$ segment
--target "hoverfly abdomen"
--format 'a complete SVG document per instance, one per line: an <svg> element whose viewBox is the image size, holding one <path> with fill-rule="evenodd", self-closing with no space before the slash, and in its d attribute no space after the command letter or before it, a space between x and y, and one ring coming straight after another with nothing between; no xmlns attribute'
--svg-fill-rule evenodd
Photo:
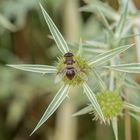
<svg viewBox="0 0 140 140"><path fill-rule="evenodd" d="M66 66L66 75L69 80L72 80L74 78L75 74L75 69L73 65L75 62L73 59L73 56L75 56L71 53L69 52L64 55L65 59L64 63Z"/></svg>
<svg viewBox="0 0 140 140"><path fill-rule="evenodd" d="M75 72L74 67L70 67L72 68L67 68L66 75L68 79L72 80L74 78L75 74Z"/></svg>

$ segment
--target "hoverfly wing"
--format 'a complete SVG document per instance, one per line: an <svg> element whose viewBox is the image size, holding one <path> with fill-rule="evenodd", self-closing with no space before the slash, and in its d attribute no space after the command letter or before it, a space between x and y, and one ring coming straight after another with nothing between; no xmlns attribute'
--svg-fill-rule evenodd
<svg viewBox="0 0 140 140"><path fill-rule="evenodd" d="M88 79L88 76L83 72L82 71L78 73L78 76L85 81L89 80Z"/></svg>
<svg viewBox="0 0 140 140"><path fill-rule="evenodd" d="M63 70L56 75L55 79L55 83L57 83L61 81L66 74L66 70L63 69Z"/></svg>
<svg viewBox="0 0 140 140"><path fill-rule="evenodd" d="M82 80L87 81L88 79L88 78L85 72L84 72L79 69L75 70L75 72Z"/></svg>

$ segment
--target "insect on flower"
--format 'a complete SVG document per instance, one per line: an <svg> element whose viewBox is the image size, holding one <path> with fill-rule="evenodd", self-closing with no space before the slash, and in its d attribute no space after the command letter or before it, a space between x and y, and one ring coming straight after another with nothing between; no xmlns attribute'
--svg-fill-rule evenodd
<svg viewBox="0 0 140 140"><path fill-rule="evenodd" d="M64 68L59 71L58 72L56 77L55 80L56 84L58 82L66 76L68 80L72 80L75 76L76 75L78 76L82 79L86 81L88 80L86 79L88 79L86 74L84 70L80 68L74 59L74 54L70 52L64 54L64 58L63 65L64 63Z"/></svg>
<svg viewBox="0 0 140 140"><path fill-rule="evenodd" d="M98 80L100 85L104 90L104 83L100 77L96 69L100 67L112 69L124 72L136 73L136 72L140 73L139 68L140 70L140 65L135 63L130 64L112 65L102 66L102 64L110 60L117 55L118 57L118 55L134 45L135 44L126 45L115 48L97 55L92 59L91 60L87 60L83 58L82 53L83 47L82 49L82 45L83 44L79 45L79 51L75 54L71 53L68 45L52 20L48 14L40 3L40 5L43 15L53 37L54 41L55 41L58 48L63 55L62 57L60 56L56 65L54 66L47 65L43 65L23 64L15 65L11 64L7 66L26 71L34 72L42 74L55 74L56 78L55 77L55 82L61 82L62 80L62 85L49 105L44 114L41 118L40 120L31 134L32 135L40 126L46 122L49 118L57 109L64 100L68 95L70 88L76 85L80 85L83 89L85 94L91 103L90 107L92 112L94 111L95 117L97 119L99 118L102 122L106 122L112 120L113 117L112 125L113 123L117 128L117 124L116 117L120 112L123 108L123 104L120 98L116 97L117 96L113 97L111 93L108 98L108 94L104 94L103 93L103 98L102 100L102 95L96 98L95 94L94 93L88 85L87 81L87 77L88 77L90 81L90 72L94 74L96 78L94 78L98 83ZM133 105L129 104L124 105L131 109L133 108L139 112L139 108L138 108ZM117 132L114 133L117 134ZM111 80L112 82L112 77ZM115 107L115 112L114 110Z"/></svg>

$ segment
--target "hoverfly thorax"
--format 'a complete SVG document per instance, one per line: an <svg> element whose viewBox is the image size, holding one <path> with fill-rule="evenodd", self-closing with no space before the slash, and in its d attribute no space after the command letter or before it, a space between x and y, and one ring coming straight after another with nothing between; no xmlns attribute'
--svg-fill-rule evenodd
<svg viewBox="0 0 140 140"><path fill-rule="evenodd" d="M65 54L64 57L65 59L64 64L69 65L74 65L72 64L76 62L73 60L73 56L75 56L71 53L69 52Z"/></svg>

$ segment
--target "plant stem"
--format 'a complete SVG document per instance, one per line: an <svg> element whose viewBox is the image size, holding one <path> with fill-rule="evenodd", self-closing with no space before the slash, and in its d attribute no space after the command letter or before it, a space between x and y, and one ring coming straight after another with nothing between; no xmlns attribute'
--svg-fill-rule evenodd
<svg viewBox="0 0 140 140"><path fill-rule="evenodd" d="M114 71L111 70L110 73L110 77L109 86L109 90L112 90L110 91L114 90L114 83L115 85L114 80ZM112 61L111 59L110 65L113 65L114 63L113 59Z"/></svg>
<svg viewBox="0 0 140 140"><path fill-rule="evenodd" d="M65 0L64 3L64 7L63 11L64 9L63 16L64 14L63 18L64 34L65 38L70 42L75 42L80 40L80 36L79 38L80 33L81 23L82 23L81 16L77 9L78 9L78 0Z"/></svg>
<svg viewBox="0 0 140 140"><path fill-rule="evenodd" d="M76 117L72 117L70 116L74 113L72 112L75 112L75 107L71 102L67 102L67 101L63 103L61 107L61 108L58 109L58 111L56 121L56 127L54 136L53 140L76 140L76 134L77 130L76 132L77 126L77 119Z"/></svg>
<svg viewBox="0 0 140 140"><path fill-rule="evenodd" d="M125 109L124 116L124 120L125 134L125 140L131 140L131 123L130 119L129 110L127 109ZM127 103L128 99L128 92L126 88L124 90L125 96L125 100Z"/></svg>

